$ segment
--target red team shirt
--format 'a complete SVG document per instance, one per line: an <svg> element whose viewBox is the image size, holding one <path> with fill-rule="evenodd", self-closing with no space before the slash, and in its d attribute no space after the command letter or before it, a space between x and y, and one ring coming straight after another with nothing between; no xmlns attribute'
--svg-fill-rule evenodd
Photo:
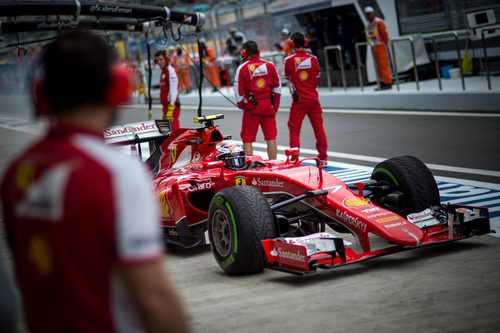
<svg viewBox="0 0 500 333"><path fill-rule="evenodd" d="M174 68L170 65L166 65L161 71L160 84L160 101L163 106L174 105L178 101L178 97L179 85L178 78Z"/></svg>
<svg viewBox="0 0 500 333"><path fill-rule="evenodd" d="M281 95L281 83L276 68L273 63L260 58L257 56L250 56L248 60L239 66L236 72L234 83L234 88L236 100L240 108L250 108L251 112L257 115L274 115L275 111L274 107L271 102L271 94L273 93L277 95ZM251 92L259 104L256 107L247 102ZM277 99L276 103L280 104Z"/></svg>
<svg viewBox="0 0 500 333"><path fill-rule="evenodd" d="M1 192L8 240L14 255L17 274L22 292L25 315L30 332L86 332L90 333L107 332L143 332L117 270L117 265L132 265L140 262L160 260L163 256L163 245L157 217L158 208L148 173L142 165L103 143L102 134L74 127L60 125L51 129L47 137L30 148L10 165L4 177Z"/></svg>
<svg viewBox="0 0 500 333"><path fill-rule="evenodd" d="M313 55L309 54L304 50L296 50L294 54L286 58L285 61L284 70L285 78L290 81L291 85L290 87L292 92L294 91L299 96L300 100L318 100L318 93L317 89L318 85L318 81L320 74L319 64L317 58Z"/></svg>

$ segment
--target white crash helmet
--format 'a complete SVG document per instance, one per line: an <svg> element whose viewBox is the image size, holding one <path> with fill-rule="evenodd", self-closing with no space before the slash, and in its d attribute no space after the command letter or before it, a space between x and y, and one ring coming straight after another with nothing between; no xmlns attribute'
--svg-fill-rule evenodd
<svg viewBox="0 0 500 333"><path fill-rule="evenodd" d="M223 141L217 144L216 148L217 152L216 158L223 161L226 168L234 170L241 170L246 168L246 157L241 145L234 141L228 141Z"/></svg>

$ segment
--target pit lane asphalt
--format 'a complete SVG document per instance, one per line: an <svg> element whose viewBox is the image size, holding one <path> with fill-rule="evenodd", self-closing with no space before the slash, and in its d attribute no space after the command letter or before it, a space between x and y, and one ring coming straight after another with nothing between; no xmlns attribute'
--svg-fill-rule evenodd
<svg viewBox="0 0 500 333"><path fill-rule="evenodd" d="M267 270L263 274L241 277L231 277L224 274L216 264L208 247L185 251L171 250L165 263L186 305L194 332L466 332L491 332L500 329L500 285L500 239L488 236L482 236L459 242L424 248L375 259L303 277ZM403 154L411 154L421 157L425 162L482 169L499 170L498 120L489 118L485 121L471 118L416 119L410 118L343 115L334 114L324 116L331 145L330 150L377 156L393 156ZM0 169L17 152L35 138L30 132L0 128ZM25 103L9 99L0 103L0 115L25 118L29 113ZM227 112L225 120L220 122L222 131L238 138L241 114ZM144 120L144 110L129 109L120 116L119 123ZM278 115L280 131L279 144L287 144L286 121L288 114ZM303 134L303 146L314 148L311 131L306 123ZM181 124L186 125L196 111L184 109ZM462 140L457 141L466 130L466 126L472 126L471 134ZM485 180L478 176L460 174L476 180ZM384 138L394 139L392 144L384 143ZM399 134L396 141L391 134Z"/></svg>

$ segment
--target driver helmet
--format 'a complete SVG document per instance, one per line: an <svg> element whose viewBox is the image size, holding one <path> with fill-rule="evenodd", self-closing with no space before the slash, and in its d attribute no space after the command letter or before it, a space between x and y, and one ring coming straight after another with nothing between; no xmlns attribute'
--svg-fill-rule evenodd
<svg viewBox="0 0 500 333"><path fill-rule="evenodd" d="M223 161L226 168L234 170L241 170L246 168L246 157L241 145L236 142L232 141L223 141L216 145L217 153L216 158Z"/></svg>

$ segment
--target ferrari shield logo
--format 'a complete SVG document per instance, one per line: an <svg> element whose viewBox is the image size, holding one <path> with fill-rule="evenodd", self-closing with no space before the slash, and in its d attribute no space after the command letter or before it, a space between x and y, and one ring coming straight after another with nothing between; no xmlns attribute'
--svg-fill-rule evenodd
<svg viewBox="0 0 500 333"><path fill-rule="evenodd" d="M241 176L237 176L236 178L235 176L235 182L236 186L246 186L246 178Z"/></svg>
<svg viewBox="0 0 500 333"><path fill-rule="evenodd" d="M249 69L252 73L255 69L255 66L254 65L250 65L249 68Z"/></svg>
<svg viewBox="0 0 500 333"><path fill-rule="evenodd" d="M34 234L31 238L29 246L29 257L34 265L37 269L41 275L47 275L51 273L53 268L53 263L54 261L52 251L48 242L46 238L40 235Z"/></svg>
<svg viewBox="0 0 500 333"><path fill-rule="evenodd" d="M174 163L176 161L177 157L177 145L173 145L171 148L171 162Z"/></svg>
<svg viewBox="0 0 500 333"><path fill-rule="evenodd" d="M22 163L18 168L16 171L15 178L17 187L22 193L26 192L26 191L31 184L34 179L35 173L35 169L33 165L29 163Z"/></svg>
<svg viewBox="0 0 500 333"><path fill-rule="evenodd" d="M296 58L295 61L297 65L299 65L301 61L300 58Z"/></svg>

